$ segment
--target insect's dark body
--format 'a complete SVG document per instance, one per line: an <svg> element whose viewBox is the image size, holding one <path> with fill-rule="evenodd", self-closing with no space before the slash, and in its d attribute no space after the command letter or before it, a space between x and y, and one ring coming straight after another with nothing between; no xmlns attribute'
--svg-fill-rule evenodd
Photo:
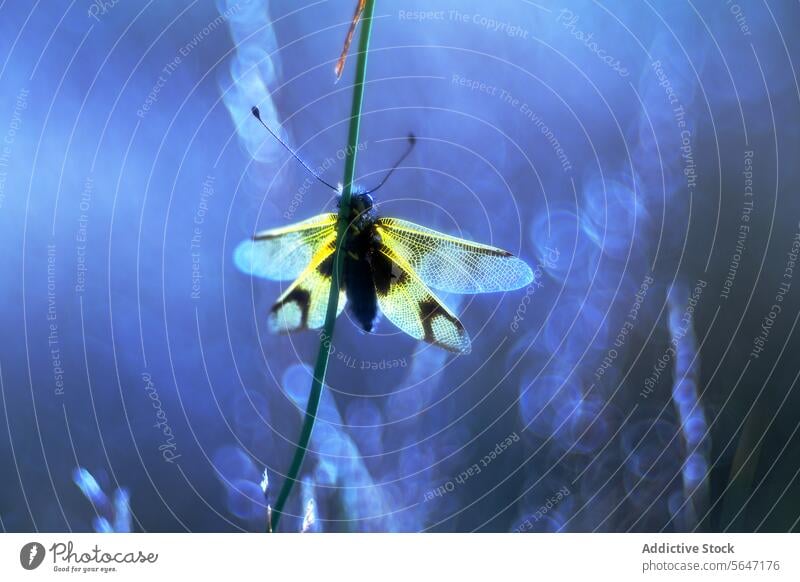
<svg viewBox="0 0 800 582"><path fill-rule="evenodd" d="M354 192L350 202L349 225L344 242L343 257L342 288L346 290L350 312L362 328L369 333L373 330L379 318L380 312L378 307L377 290L388 291L392 270L391 261L380 252L381 238L376 228L377 212L370 194L363 192Z"/></svg>

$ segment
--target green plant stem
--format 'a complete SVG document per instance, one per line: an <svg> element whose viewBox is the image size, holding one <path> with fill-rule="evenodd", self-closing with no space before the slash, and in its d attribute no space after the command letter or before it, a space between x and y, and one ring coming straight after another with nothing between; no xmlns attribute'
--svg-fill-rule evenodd
<svg viewBox="0 0 800 582"><path fill-rule="evenodd" d="M334 253L334 265L324 327L321 336L320 348L316 360L312 382L303 424L298 442L290 468L280 490L275 506L272 511L271 530L276 531L285 505L300 472L310 439L320 402L328 365L330 343L333 335L339 299L343 260L341 248L349 222L349 210L354 180L366 75L368 51L371 34L375 0L367 0L362 19L362 24L349 130L348 145L346 155L343 191L341 197L337 225L337 243Z"/></svg>

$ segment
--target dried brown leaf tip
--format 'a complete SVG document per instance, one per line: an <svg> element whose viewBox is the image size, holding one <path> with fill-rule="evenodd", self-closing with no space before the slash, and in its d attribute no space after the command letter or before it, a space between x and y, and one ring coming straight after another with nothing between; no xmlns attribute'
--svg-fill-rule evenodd
<svg viewBox="0 0 800 582"><path fill-rule="evenodd" d="M349 29L346 37L342 51L335 67L335 72L337 81L341 78L349 51L350 46L352 42L357 25L366 6L366 0L359 0Z"/></svg>

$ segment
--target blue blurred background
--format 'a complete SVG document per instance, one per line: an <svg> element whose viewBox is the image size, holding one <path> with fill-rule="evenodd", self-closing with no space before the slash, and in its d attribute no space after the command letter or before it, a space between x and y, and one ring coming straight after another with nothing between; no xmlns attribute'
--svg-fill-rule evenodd
<svg viewBox="0 0 800 582"><path fill-rule="evenodd" d="M800 99L797 76L799 6L792 2L503 2L377 2L357 172L363 185L376 184L398 155L409 131L419 136L416 151L378 194L381 212L510 250L527 260L537 275L530 288L499 295L443 297L463 320L473 340L472 355L457 358L401 334L384 320L375 336L365 336L343 314L334 335L328 383L306 465L281 527L298 531L308 502L314 500L316 531L797 531L800 514L797 360L798 281L793 280L798 241L798 138ZM355 58L336 84L333 71L356 1L189 0L137 2L61 1L0 5L0 265L3 271L0 358L0 525L3 531L264 531L266 507L260 481L266 468L272 504L298 435L319 338L314 332L280 337L266 333L266 313L283 285L251 279L235 268L231 250L256 230L286 224L332 209L335 197L307 175L248 114L252 104L329 182L341 181Z"/></svg>

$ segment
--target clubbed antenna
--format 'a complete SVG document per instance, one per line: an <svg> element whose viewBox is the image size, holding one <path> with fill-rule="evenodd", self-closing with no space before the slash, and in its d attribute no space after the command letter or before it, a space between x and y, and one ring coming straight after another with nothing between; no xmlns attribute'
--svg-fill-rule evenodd
<svg viewBox="0 0 800 582"><path fill-rule="evenodd" d="M251 109L251 113L272 136L314 177L320 182L333 190L338 192L339 189L329 183L322 178L308 165L299 156L291 147L287 144L271 129L265 123L260 116L260 112L257 106L253 106Z"/></svg>
<svg viewBox="0 0 800 582"><path fill-rule="evenodd" d="M408 144L406 150L389 171L380 183L374 188L366 193L370 194L376 191L385 184L393 173L408 156L413 149L416 143L416 138L413 133L409 133L408 138L407 136Z"/></svg>

